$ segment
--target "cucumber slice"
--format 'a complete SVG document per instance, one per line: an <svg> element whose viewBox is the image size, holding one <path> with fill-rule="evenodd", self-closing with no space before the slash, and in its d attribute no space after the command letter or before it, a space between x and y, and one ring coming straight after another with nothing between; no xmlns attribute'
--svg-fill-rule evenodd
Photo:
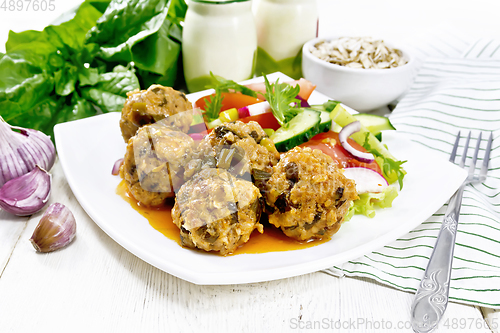
<svg viewBox="0 0 500 333"><path fill-rule="evenodd" d="M303 109L305 110L310 110L315 111L320 113L320 119L321 117L320 126L320 132L325 132L329 131L332 127L333 123L330 117L330 112L326 111L323 105L316 105L309 107Z"/></svg>
<svg viewBox="0 0 500 333"><path fill-rule="evenodd" d="M332 126L332 121L330 117L330 113L325 111L320 111L320 122L319 126L320 128L320 132L326 132L330 130Z"/></svg>
<svg viewBox="0 0 500 333"><path fill-rule="evenodd" d="M364 114L358 113L360 114L354 114L353 116L362 123L364 127L370 131L373 135L377 136L384 130L395 130L395 128L387 117L379 116L371 114Z"/></svg>
<svg viewBox="0 0 500 333"><path fill-rule="evenodd" d="M376 137L381 141L381 131L388 130L395 130L395 128L387 117L379 116L371 114L361 113L353 114L354 118L360 121L366 129L367 129ZM310 109L314 110L318 112L325 112L329 114L325 109L324 105L311 105ZM339 132L341 128L336 123L333 127L333 131Z"/></svg>
<svg viewBox="0 0 500 333"><path fill-rule="evenodd" d="M278 151L283 152L287 151L307 141L320 132L320 124L321 120L320 113L312 110L304 110L293 118L288 124L288 128L281 127L270 137L273 141Z"/></svg>

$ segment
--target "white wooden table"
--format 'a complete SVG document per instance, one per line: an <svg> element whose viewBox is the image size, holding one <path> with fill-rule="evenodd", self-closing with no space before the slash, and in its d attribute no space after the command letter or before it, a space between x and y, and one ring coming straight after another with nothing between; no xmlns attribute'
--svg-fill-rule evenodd
<svg viewBox="0 0 500 333"><path fill-rule="evenodd" d="M368 279L338 278L320 272L282 280L244 285L216 286L197 286L179 279L153 267L134 256L111 239L92 221L79 205L67 183L60 165L57 161L51 172L53 176L53 188L50 203L60 202L70 207L77 220L78 228L76 240L63 250L48 254L37 254L28 240L43 213L26 218L14 217L0 210L0 332L188 332L192 331L249 332L313 331L356 332L410 332L409 313L413 295L384 286ZM499 11L495 0L467 1L420 1L402 6L401 1L362 1L340 3L332 0L320 0L320 35L325 36L336 34L380 34L398 38L415 34L416 27L429 30L445 27L450 30L460 26L469 34L483 36L500 32L496 16ZM450 303L437 332L499 332L499 329L489 329L483 319L500 326L500 313L490 309ZM8 30L41 29L60 14L74 6L78 1L57 0L55 13L7 13L0 10L0 44L5 44ZM461 329L460 320L467 320L467 329Z"/></svg>

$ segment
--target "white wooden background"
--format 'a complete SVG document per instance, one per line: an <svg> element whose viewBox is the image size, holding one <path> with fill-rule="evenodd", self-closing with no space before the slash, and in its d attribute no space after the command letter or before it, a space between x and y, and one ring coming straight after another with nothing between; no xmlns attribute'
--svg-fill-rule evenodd
<svg viewBox="0 0 500 333"><path fill-rule="evenodd" d="M63 250L48 254L37 254L28 241L42 213L26 218L16 218L0 210L0 332L188 332L197 331L242 332L323 331L342 332L409 332L409 310L414 295L384 286L368 279L338 278L320 272L297 277L264 283L224 286L197 286L174 277L155 268L135 257L107 236L84 212L74 197L58 162L53 168L53 189L51 201L64 203L73 211L78 223L77 237L73 243ZM454 1L448 0L392 1L352 1L318 0L320 11L320 36L327 36L336 34L369 35L375 34L402 40L425 42L426 33L454 32L471 37L491 36L500 33L498 0ZM485 325L483 318L500 326L500 313L489 309L450 303L443 320L437 332L500 332ZM77 4L78 0L55 0L56 12L8 12L0 10L0 52L10 30L41 29L59 15ZM458 323L460 319L467 321L467 329L460 329L451 323ZM308 329L307 324L315 325L316 329ZM442 325L448 320L450 327Z"/></svg>

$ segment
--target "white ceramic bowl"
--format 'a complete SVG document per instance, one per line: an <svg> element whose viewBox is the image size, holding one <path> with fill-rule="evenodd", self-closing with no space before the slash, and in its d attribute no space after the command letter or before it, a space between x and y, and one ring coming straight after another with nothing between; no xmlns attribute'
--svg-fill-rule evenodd
<svg viewBox="0 0 500 333"><path fill-rule="evenodd" d="M303 77L317 85L317 90L333 99L337 100L360 112L370 111L389 104L397 99L407 91L412 83L416 73L416 59L404 48L385 42L388 46L395 47L403 52L403 56L408 60L407 64L399 67L387 69L356 69L333 64L318 58L310 52L311 47L321 41L329 41L337 38L318 38L311 40L304 44L302 51L302 69Z"/></svg>

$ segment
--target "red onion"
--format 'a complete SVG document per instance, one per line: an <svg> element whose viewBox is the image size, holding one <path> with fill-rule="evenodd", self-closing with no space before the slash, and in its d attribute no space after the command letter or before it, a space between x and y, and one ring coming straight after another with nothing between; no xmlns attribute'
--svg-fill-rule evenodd
<svg viewBox="0 0 500 333"><path fill-rule="evenodd" d="M239 118L242 119L240 118L245 118L250 116L250 114L248 106L244 106L246 107L243 107L239 109L238 110Z"/></svg>
<svg viewBox="0 0 500 333"><path fill-rule="evenodd" d="M205 136L201 133L189 133L191 134L187 134L195 141L201 141L204 137Z"/></svg>
<svg viewBox="0 0 500 333"><path fill-rule="evenodd" d="M351 146L348 141L349 136L361 130L361 124L358 120L354 122L350 123L344 127L342 129L339 134L339 139L342 146L346 151L350 153L353 157L362 162L370 163L374 161L374 156L370 153L360 151Z"/></svg>
<svg viewBox="0 0 500 333"><path fill-rule="evenodd" d="M303 107L310 107L310 106L307 100L306 100L301 97L299 96L301 95L297 95L296 98L296 99L300 100L300 106Z"/></svg>
<svg viewBox="0 0 500 333"><path fill-rule="evenodd" d="M55 148L50 137L37 130L23 128L11 126L0 117L0 188L7 182L12 179L19 177L31 171L38 165L49 172L55 161Z"/></svg>
<svg viewBox="0 0 500 333"><path fill-rule="evenodd" d="M114 164L112 170L112 175L118 175L119 173L120 168L123 163L124 159L123 158L119 158Z"/></svg>
<svg viewBox="0 0 500 333"><path fill-rule="evenodd" d="M239 119L244 118L250 116L255 116L261 114L268 113L272 112L269 103L266 101L262 102L261 102L246 106L239 109L238 108Z"/></svg>

